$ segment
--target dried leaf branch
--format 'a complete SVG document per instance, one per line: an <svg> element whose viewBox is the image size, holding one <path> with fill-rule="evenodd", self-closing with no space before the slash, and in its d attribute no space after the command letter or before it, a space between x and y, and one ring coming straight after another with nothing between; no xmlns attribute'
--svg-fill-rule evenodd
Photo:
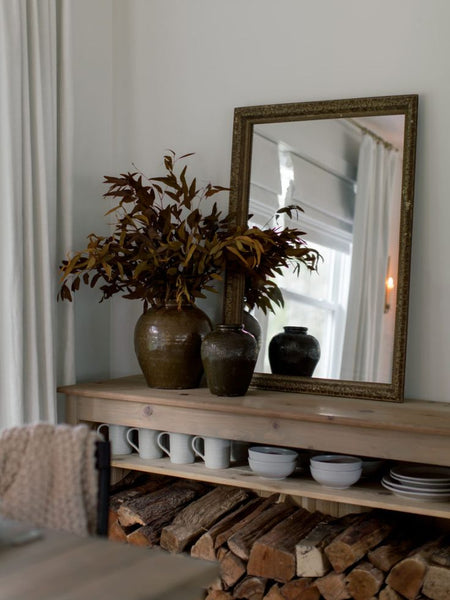
<svg viewBox="0 0 450 600"><path fill-rule="evenodd" d="M272 279L283 267L291 263L300 268L301 263L311 270L316 270L319 256L315 250L307 247L301 237L303 233L296 229L273 227L264 229L233 226L230 216L223 216L214 201L207 213L203 209L203 204L216 194L228 190L224 187L210 184L200 188L195 178L188 181L186 164L178 174L175 170L178 161L191 155L177 157L173 151L163 157L166 175L147 179L139 172L122 174L118 177L105 176L104 182L110 186L103 197L117 199L119 203L105 214L115 214L116 220L113 232L108 238L90 234L86 249L71 254L60 265L62 280L58 298L71 301L81 283L94 287L99 285L102 294L101 301L119 293L125 298L143 300L144 308L161 305L169 301L176 301L180 307L184 303L194 303L197 298L205 297L204 291L214 291L213 282L221 279L225 268L244 274L246 278L246 301L249 307L258 306L265 311L283 303L282 294ZM302 209L293 206L280 209L279 214Z"/></svg>

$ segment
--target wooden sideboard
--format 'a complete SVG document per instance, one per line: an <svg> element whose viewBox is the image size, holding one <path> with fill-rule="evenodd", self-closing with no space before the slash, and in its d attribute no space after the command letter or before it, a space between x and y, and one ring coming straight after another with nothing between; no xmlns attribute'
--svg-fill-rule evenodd
<svg viewBox="0 0 450 600"><path fill-rule="evenodd" d="M108 423L210 436L310 450L345 453L402 461L450 466L450 404L424 401L407 401L401 404L376 401L338 398L250 389L244 397L216 397L205 388L182 390L162 390L147 388L143 376L131 376L112 380L61 387L58 391L66 395L66 422ZM206 469L201 462L187 465L171 464L168 458L144 460L133 454L113 457L113 466L128 469L175 476L286 494L297 497L352 506L380 508L450 519L450 502L424 502L401 498L390 493L377 482L357 484L346 490L330 490L314 482L306 471L280 481L263 479L252 473L248 466L237 466L221 470Z"/></svg>

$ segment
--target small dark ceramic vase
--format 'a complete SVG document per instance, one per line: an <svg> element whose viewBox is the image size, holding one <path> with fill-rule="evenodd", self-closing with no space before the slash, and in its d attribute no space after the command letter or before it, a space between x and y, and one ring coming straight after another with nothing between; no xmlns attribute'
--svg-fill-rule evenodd
<svg viewBox="0 0 450 600"><path fill-rule="evenodd" d="M253 335L246 331L242 325L217 325L215 330L207 335L202 344L201 353L208 386L211 393L220 396L240 396L245 395L249 387L255 366L258 352L257 343Z"/></svg>
<svg viewBox="0 0 450 600"><path fill-rule="evenodd" d="M269 346L269 360L271 368L273 374L284 375L311 377L320 358L320 346L318 341L314 336L307 334L307 327L285 326L283 332L276 335L271 339Z"/></svg>
<svg viewBox="0 0 450 600"><path fill-rule="evenodd" d="M203 339L212 329L211 323L207 315L196 306L183 305L179 311L176 303L169 303L165 306L148 309L138 320L135 328L134 341L136 354L148 386L154 388L183 389L199 387L203 372L203 368L200 351Z"/></svg>

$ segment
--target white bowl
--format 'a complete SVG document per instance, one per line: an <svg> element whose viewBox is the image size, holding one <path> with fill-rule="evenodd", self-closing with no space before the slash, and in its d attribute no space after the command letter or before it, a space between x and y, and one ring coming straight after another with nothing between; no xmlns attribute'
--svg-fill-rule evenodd
<svg viewBox="0 0 450 600"><path fill-rule="evenodd" d="M320 484L326 487L336 489L345 489L356 483L360 478L362 473L362 469L361 465L358 469L343 471L333 471L328 469L324 469L311 465L310 469L312 477Z"/></svg>
<svg viewBox="0 0 450 600"><path fill-rule="evenodd" d="M336 469L332 467L327 466L323 466L317 463L317 464L310 463L309 467L318 468L324 471L328 471L334 473L345 473L355 471L362 469L362 465L358 465L356 464L347 468L340 469Z"/></svg>
<svg viewBox="0 0 450 600"><path fill-rule="evenodd" d="M252 471L264 478L271 479L283 479L294 472L296 465L296 460L282 463L272 463L249 458L249 465Z"/></svg>
<svg viewBox="0 0 450 600"><path fill-rule="evenodd" d="M276 463L282 463L291 462L297 459L298 453L293 450L269 446L255 446L248 449L249 458L261 461Z"/></svg>
<svg viewBox="0 0 450 600"><path fill-rule="evenodd" d="M320 467L321 469L325 469L336 472L350 471L357 470L362 468L362 462L361 458L353 456L336 454L329 454L325 455L318 455L311 458L310 463L311 467Z"/></svg>

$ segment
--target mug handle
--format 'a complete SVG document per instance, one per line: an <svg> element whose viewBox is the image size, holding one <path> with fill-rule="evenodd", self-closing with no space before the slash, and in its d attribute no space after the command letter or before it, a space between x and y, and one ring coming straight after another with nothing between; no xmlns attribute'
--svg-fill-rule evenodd
<svg viewBox="0 0 450 600"><path fill-rule="evenodd" d="M101 429L104 427L106 427L108 430L108 435L109 433L109 424L105 423L101 424L97 427L97 432L104 437L102 438L105 439L104 434L101 433Z"/></svg>
<svg viewBox="0 0 450 600"><path fill-rule="evenodd" d="M127 430L126 437L126 438L130 446L134 449L139 453L139 449L138 446L133 443L130 438L133 431L139 431L138 428L130 428Z"/></svg>
<svg viewBox="0 0 450 600"><path fill-rule="evenodd" d="M157 443L158 445L161 449L165 453L170 457L170 450L162 444L161 438L165 435L169 436L169 432L162 431L164 432L160 432L157 437Z"/></svg>
<svg viewBox="0 0 450 600"><path fill-rule="evenodd" d="M192 448L195 454L199 456L204 460L205 460L205 455L201 453L201 452L197 446L197 441L199 441L203 439L202 436L197 436L199 435L195 436L194 437L191 442Z"/></svg>

